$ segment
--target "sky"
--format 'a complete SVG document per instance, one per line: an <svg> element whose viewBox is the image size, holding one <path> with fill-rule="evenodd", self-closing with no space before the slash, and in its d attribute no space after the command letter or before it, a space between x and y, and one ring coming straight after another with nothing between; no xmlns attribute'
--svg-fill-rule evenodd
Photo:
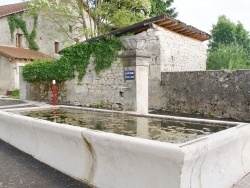
<svg viewBox="0 0 250 188"><path fill-rule="evenodd" d="M193 0L175 0L173 5L179 13L177 19L187 24L187 25L191 25L199 29L208 33L212 30L212 25L217 23L218 18L220 15L224 15L236 24L239 20L243 24L244 28L250 32L250 20L249 22L250 13L249 9L250 5L250 0Z"/></svg>
<svg viewBox="0 0 250 188"><path fill-rule="evenodd" d="M223 15L227 16L227 17L236 24L239 20L243 24L244 28L250 32L250 20L249 22L250 13L249 9L250 5L250 0L193 0L175 0L173 5L179 13L177 19L185 23L194 27L208 33L212 30L212 25L217 23L218 16ZM22 0L0 0L0 5L15 3L22 2Z"/></svg>

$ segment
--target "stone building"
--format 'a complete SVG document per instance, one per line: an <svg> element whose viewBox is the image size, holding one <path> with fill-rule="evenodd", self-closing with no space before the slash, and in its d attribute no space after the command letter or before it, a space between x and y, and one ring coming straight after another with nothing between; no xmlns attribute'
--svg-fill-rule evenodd
<svg viewBox="0 0 250 188"><path fill-rule="evenodd" d="M0 6L0 31L1 35L0 40L0 45L5 46L14 47L11 48L13 53L17 54L25 49L29 48L29 41L26 35L23 30L19 28L14 30L12 36L10 26L8 20L11 16L15 16L22 20L26 25L28 35L31 35L32 31L35 30L36 34L35 42L39 48L39 52L44 54L45 57L45 54L54 58L60 58L58 52L66 46L74 44L75 42L74 40L70 40L64 33L58 31L58 27L56 24L52 24L44 20L42 16L38 16L36 27L34 22L35 22L34 18L26 15L27 6L24 1L21 3L12 4ZM14 85L14 88L19 88L17 79L13 86L12 84L9 88L1 88L2 82L2 78L0 81L0 89L1 93L5 93L6 89L8 90L12 90ZM3 57L0 60L0 65L2 69L6 69L14 65L5 66L7 61L3 61ZM28 60L34 60L28 57L25 61L27 64ZM2 71L8 72L11 70L3 70ZM30 52L36 54L32 49ZM17 73L19 68L17 65ZM3 78L3 75L0 76Z"/></svg>
<svg viewBox="0 0 250 188"><path fill-rule="evenodd" d="M135 34L131 37L140 38L145 38L147 41L147 50L150 54L151 58L151 62L149 66L149 108L161 108L161 96L162 92L161 79L161 73L164 72L187 71L197 71L206 70L207 45L203 42L209 39L210 35L180 21L172 18L167 15L161 15L132 25L127 27L110 32L111 35L120 36L128 34ZM123 67L121 60L118 60L113 63L110 69L102 71L99 75L96 75L93 68L94 66L92 61L89 66L87 72L81 84L80 85L76 79L67 82L67 90L65 96L65 101L76 104L87 105L100 102L101 101L107 101L113 103L119 103L123 104L123 99L121 94L127 90L123 86L124 82ZM94 40L103 37L101 36L90 40Z"/></svg>
<svg viewBox="0 0 250 188"><path fill-rule="evenodd" d="M22 48L18 48L10 46L6 46L0 45L0 93L4 94L8 91L12 91L18 88L19 88L19 76L20 67L24 66L28 63L34 60L45 59L52 58L40 52L32 50Z"/></svg>

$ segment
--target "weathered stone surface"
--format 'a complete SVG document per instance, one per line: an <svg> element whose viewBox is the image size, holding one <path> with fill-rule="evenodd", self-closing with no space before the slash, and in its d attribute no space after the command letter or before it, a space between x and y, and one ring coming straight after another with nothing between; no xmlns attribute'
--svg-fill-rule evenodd
<svg viewBox="0 0 250 188"><path fill-rule="evenodd" d="M152 26L154 27L135 36L130 36L130 38L143 39L147 39L148 41L147 45L143 43L139 45L133 43L137 53L132 53L131 60L129 63L134 63L137 59L133 58L141 54L138 53L143 51L144 55L146 51L140 50L143 48L150 53L145 55L146 57L151 56L149 68L149 78L148 82L149 86L149 107L158 109L163 108L161 100L162 95L161 88L162 90L161 81L161 72L172 71L205 70L206 62L206 45L199 41L194 40L169 31L164 30L157 26ZM120 92L126 92L126 89L120 89L124 84L124 79L123 64L130 59L113 62L111 68L101 71L99 75L96 74L94 68L93 57L92 57L82 82L79 85L77 78L66 82L66 97L63 98L64 102L68 102L74 104L74 102L78 101L78 103L83 105L97 103L103 101L114 103L124 103L123 99L121 96ZM131 45L129 43L127 48L131 49Z"/></svg>
<svg viewBox="0 0 250 188"><path fill-rule="evenodd" d="M176 111L190 113L198 112L206 115L227 118L231 118L249 121L250 119L250 70L240 70L238 71L229 72L223 71L208 71L186 72L162 73L162 91L163 95L162 100L162 107L171 111Z"/></svg>

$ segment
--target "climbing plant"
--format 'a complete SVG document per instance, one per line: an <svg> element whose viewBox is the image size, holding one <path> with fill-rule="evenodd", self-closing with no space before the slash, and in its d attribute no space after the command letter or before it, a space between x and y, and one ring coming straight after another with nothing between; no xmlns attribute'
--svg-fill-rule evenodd
<svg viewBox="0 0 250 188"><path fill-rule="evenodd" d="M86 42L79 44L71 46L63 50L63 56L58 60L53 62L50 60L40 60L26 65L23 70L23 75L25 80L30 82L37 81L55 80L60 81L64 81L68 79L72 79L74 77L74 73L75 69L78 73L78 80L81 81L85 75L88 64L89 64L91 55L94 57L95 69L97 75L101 71L111 66L112 62L116 59L118 55L118 51L122 49L122 44L120 41L120 39L114 36L108 36L108 37L90 42Z"/></svg>
<svg viewBox="0 0 250 188"><path fill-rule="evenodd" d="M23 75L25 80L30 82L37 81L44 81L51 80L64 81L69 78L72 78L73 76L73 67L69 64L71 63L60 63L60 61L54 61L54 62L50 60L39 60L32 63L26 64L23 70Z"/></svg>
<svg viewBox="0 0 250 188"><path fill-rule="evenodd" d="M26 22L16 15L10 15L8 18L8 22L11 36L11 40L13 41L14 35L15 30L17 29L21 29L25 37L29 44L29 49L34 50L39 50L39 48L36 42L35 41L36 35L36 31L38 24L38 15L34 16L34 21L33 28L30 34L27 29Z"/></svg>

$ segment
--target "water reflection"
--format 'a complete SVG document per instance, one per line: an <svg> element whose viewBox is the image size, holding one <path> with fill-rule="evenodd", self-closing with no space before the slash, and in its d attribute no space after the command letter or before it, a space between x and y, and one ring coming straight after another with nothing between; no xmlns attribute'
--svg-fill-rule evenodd
<svg viewBox="0 0 250 188"><path fill-rule="evenodd" d="M230 126L217 126L209 124L202 124L172 121L169 121L164 119L150 118L130 116L122 114L111 113L103 113L91 111L86 111L71 109L59 109L57 110L48 110L25 112L21 112L21 114L46 120L51 121L77 126L85 127L91 129L119 134L124 135L156 140L164 142L178 143L182 143L197 138L216 132L223 130Z"/></svg>
<svg viewBox="0 0 250 188"><path fill-rule="evenodd" d="M58 122L56 121L57 115L56 117L57 113L57 110L55 108L53 111L53 122Z"/></svg>
<svg viewBox="0 0 250 188"><path fill-rule="evenodd" d="M140 117L135 118L137 119L137 134L136 132L137 137L144 138L148 139L149 137L149 129L148 122L148 118Z"/></svg>

